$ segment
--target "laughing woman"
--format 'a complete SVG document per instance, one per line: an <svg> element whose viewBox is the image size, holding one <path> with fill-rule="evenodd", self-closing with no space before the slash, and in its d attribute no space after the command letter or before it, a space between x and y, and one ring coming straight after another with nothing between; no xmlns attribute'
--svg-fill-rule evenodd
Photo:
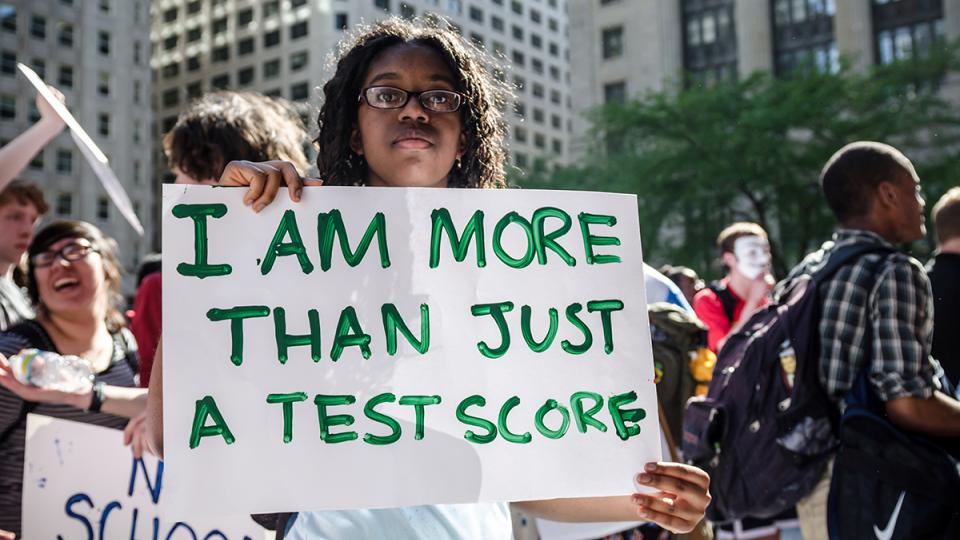
<svg viewBox="0 0 960 540"><path fill-rule="evenodd" d="M145 409L145 390L134 388L138 359L134 338L123 326L123 320L117 308L120 297L120 268L116 256L116 243L91 224L79 221L60 221L47 226L38 233L28 251L28 288L31 299L36 305L37 318L12 326L0 335L0 538L19 536L21 527L21 506L26 420L28 412L120 429ZM85 393L68 393L22 385L13 377L5 358L29 347L65 355L76 355L89 363L95 376L93 390Z"/></svg>

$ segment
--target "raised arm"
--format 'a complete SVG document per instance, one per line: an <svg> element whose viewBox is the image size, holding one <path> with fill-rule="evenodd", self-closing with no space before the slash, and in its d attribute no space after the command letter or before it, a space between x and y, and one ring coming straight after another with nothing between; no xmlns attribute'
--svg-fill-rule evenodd
<svg viewBox="0 0 960 540"><path fill-rule="evenodd" d="M709 492L709 476L703 471L692 466L675 463L659 462L647 464L644 472L636 477L637 484L656 490L648 494L635 493L630 496L592 497L515 502L516 507L533 516L559 521L577 522L628 521L644 520L654 522L666 529L676 533L690 532L702 519L711 499Z"/></svg>
<svg viewBox="0 0 960 540"><path fill-rule="evenodd" d="M0 190L4 189L8 183L19 175L39 151L64 129L65 124L43 97L37 94L36 103L41 115L41 119L28 129L9 143L0 149ZM52 86L48 88L63 102L64 98L62 94Z"/></svg>

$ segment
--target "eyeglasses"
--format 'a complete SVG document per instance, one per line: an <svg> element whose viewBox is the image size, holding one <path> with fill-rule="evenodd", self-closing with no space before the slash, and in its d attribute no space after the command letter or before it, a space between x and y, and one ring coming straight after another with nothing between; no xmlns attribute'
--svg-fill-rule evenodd
<svg viewBox="0 0 960 540"><path fill-rule="evenodd" d="M435 112L444 113L456 112L465 100L465 96L458 92L447 90L430 90L419 92L411 92L388 86L376 86L363 89L357 101L364 101L370 106L377 109L399 109L405 107L411 97L416 97L419 103L424 109Z"/></svg>
<svg viewBox="0 0 960 540"><path fill-rule="evenodd" d="M94 247L88 244L77 242L67 244L57 251L46 251L35 254L31 258L31 262L35 268L42 268L50 266L55 263L58 257L71 262L77 261L84 258L92 252L99 253Z"/></svg>

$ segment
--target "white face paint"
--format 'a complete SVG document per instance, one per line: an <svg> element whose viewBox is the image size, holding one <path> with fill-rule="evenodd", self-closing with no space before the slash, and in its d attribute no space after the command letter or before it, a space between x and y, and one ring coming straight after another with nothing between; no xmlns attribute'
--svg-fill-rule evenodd
<svg viewBox="0 0 960 540"><path fill-rule="evenodd" d="M767 240L761 237L752 235L741 237L736 239L734 245L734 255L737 261L737 270L748 279L755 279L767 270L770 264L771 260L769 245Z"/></svg>

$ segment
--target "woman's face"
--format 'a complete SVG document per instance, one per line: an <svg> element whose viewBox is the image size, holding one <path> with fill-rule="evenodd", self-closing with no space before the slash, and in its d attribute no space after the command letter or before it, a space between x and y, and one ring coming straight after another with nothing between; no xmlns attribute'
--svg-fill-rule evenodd
<svg viewBox="0 0 960 540"><path fill-rule="evenodd" d="M372 107L364 100L360 101L356 124L351 135L351 149L365 158L369 170L366 185L404 187L446 187L448 174L457 158L463 153L464 137L462 133L461 112L436 112L423 108L416 96L410 96L404 107L393 109L380 109ZM381 52L373 61L363 81L362 90L375 86L389 86L409 92L422 92L432 90L457 90L453 75L440 54L428 46L413 44L402 44L393 46Z"/></svg>
<svg viewBox="0 0 960 540"><path fill-rule="evenodd" d="M96 313L105 307L109 294L102 259L86 238L64 238L54 243L45 251L37 254L32 257L37 288L41 302L50 314L84 311Z"/></svg>

